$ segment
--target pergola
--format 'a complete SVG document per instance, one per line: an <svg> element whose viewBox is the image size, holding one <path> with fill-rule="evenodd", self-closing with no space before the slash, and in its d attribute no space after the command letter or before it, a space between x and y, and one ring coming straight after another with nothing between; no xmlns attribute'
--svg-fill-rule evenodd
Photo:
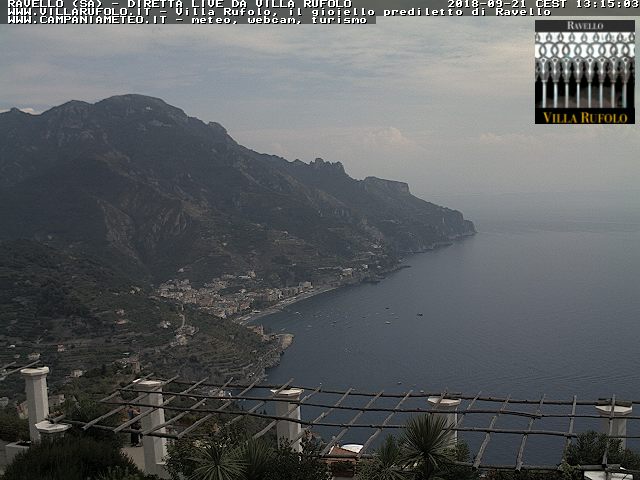
<svg viewBox="0 0 640 480"><path fill-rule="evenodd" d="M416 414L431 414L445 417L453 441L458 434L479 436L472 460L456 464L477 469L557 471L565 457L567 448L575 438L597 419L602 433L625 444L628 439L640 439L640 429L627 431L627 422L637 429L639 417L632 415L632 407L640 401L622 401L614 395L607 399L579 400L577 396L564 400L551 399L544 395L537 399L520 399L507 396L470 395L446 391L428 391L412 389L400 392L363 392L353 388L341 389L296 384L293 379L283 384L263 384L257 379L249 383L234 383L232 379L222 383L212 383L206 378L193 382L177 378L159 379L150 374L114 391L98 401L113 407L106 413L87 422L74 421L62 415L47 418L51 424L75 425L84 429L94 428L119 433L136 432L142 434L147 472L160 474L167 440L210 435L202 427L217 415L225 414L224 425L231 425L246 417L260 418L267 424L252 436L258 438L273 430L295 449L300 450L302 438L320 429L326 441L319 454L323 458L356 461L371 456L377 440L383 432L397 432L405 426L404 420ZM544 462L527 463L527 447L533 437L559 440L563 446ZM497 438L508 437L513 446L515 435L518 447L511 462L486 461ZM627 474L640 473L624 469L610 461L608 442L599 465L578 465L580 470ZM334 453L344 439L359 438L359 448L346 458L344 450ZM123 421L122 415L128 405L140 407L140 413ZM138 421L142 430L132 428ZM551 428L542 425L549 422L555 426ZM503 423L519 425L497 426Z"/></svg>

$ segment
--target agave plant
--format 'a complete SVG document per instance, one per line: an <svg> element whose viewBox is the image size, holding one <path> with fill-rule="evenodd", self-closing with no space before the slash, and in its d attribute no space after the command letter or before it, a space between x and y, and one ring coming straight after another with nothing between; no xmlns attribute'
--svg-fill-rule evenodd
<svg viewBox="0 0 640 480"><path fill-rule="evenodd" d="M245 480L261 480L265 477L268 470L270 461L274 451L262 440L249 439L240 449L241 455L245 462Z"/></svg>
<svg viewBox="0 0 640 480"><path fill-rule="evenodd" d="M188 480L245 480L246 461L243 457L242 452L237 448L231 448L225 445L218 443L208 443L197 448L196 455L190 458L197 466Z"/></svg>
<svg viewBox="0 0 640 480"><path fill-rule="evenodd" d="M400 442L401 457L404 465L412 470L416 480L437 480L436 474L441 468L454 460L452 452L454 445L450 431L444 418L430 415L421 415L411 419L407 424Z"/></svg>

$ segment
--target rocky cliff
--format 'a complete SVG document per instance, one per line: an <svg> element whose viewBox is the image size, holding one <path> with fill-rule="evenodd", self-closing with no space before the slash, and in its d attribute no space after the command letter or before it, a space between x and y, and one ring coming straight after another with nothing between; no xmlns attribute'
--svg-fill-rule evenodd
<svg viewBox="0 0 640 480"><path fill-rule="evenodd" d="M36 116L14 109L0 115L0 216L3 220L0 239L28 238L68 252L91 253L134 277L158 282L176 274L179 270L197 279L249 269L282 276L282 270L295 265L310 271L319 266L347 263L376 248L391 260L403 252L424 250L435 244L475 232L472 223L464 219L461 213L413 197L407 184L369 177L360 181L347 176L342 165L317 159L309 164L254 152L236 143L220 124L203 122L156 98L137 95L122 95L91 104L74 100Z"/></svg>

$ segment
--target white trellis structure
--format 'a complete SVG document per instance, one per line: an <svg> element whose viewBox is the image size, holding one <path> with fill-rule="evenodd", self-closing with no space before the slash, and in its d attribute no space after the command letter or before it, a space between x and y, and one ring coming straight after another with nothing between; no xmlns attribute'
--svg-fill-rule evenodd
<svg viewBox="0 0 640 480"><path fill-rule="evenodd" d="M633 409L640 401L622 401L613 396L607 399L581 401L575 396L569 400L552 400L544 396L536 400L463 394L448 392L431 392L410 390L405 392L361 392L351 388L345 390L295 385L293 379L281 385L262 385L256 380L249 384L234 384L231 379L224 383L208 383L206 378L196 382L182 381L175 377L157 380L150 374L116 390L98 401L112 407L108 412L88 422L73 421L62 415L55 417L49 415L46 382L48 368L31 365L10 372L20 371L25 380L28 404L36 406L29 420L32 441L40 441L42 434L59 434L72 425L84 429L95 428L115 432L142 433L145 471L167 478L164 466L167 441L184 437L210 435L202 430L209 420L231 424L249 416L263 419L265 426L253 435L257 439L272 430L299 452L302 439L316 429L330 430L330 435L320 454L322 458L356 461L370 456L376 439L383 432L402 430L407 416L425 413L444 417L453 438L459 434L478 434L482 437L472 461L457 463L477 469L526 470L556 471L570 444L584 428L578 428L579 421L601 421L601 431L610 437L623 440L640 438L640 416L633 416ZM555 459L543 464L530 464L525 461L527 440L534 436L563 439L564 448ZM512 464L494 464L485 461L492 438L512 435L520 436L519 448ZM585 473L585 478L597 478L599 474L636 475L640 473L622 469L609 461L608 446L599 465L579 466ZM362 440L351 453L343 448L336 455L335 450L348 436ZM562 423L563 429L534 428L536 423L550 419ZM121 419L127 405L139 406L141 414L126 420ZM508 418L526 420L526 426L498 426L498 422ZM469 425L473 417L484 419L479 425ZM317 414L305 416L304 409L314 410ZM636 430L627 430L628 422L634 422ZM142 430L133 429L136 422L141 422ZM113 426L113 419L120 419L120 425ZM185 424L187 414L191 419Z"/></svg>

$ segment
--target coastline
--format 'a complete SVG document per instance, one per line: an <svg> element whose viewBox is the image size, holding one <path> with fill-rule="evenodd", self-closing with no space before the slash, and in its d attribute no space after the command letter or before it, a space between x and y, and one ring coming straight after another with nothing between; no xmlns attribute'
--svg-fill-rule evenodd
<svg viewBox="0 0 640 480"><path fill-rule="evenodd" d="M356 285L364 283L377 283L390 274L406 268L412 268L404 262L406 257L402 257L398 264L381 272L378 272L373 275L347 281L343 283L327 285L305 292L296 296L285 299L259 312L245 314L231 320L243 326L246 326L262 318L282 311L287 307L310 298L341 288L352 285ZM409 256L431 252L438 249L447 247L473 236L478 232L473 232L462 234L447 241L439 242L434 244L429 248L423 250L403 253Z"/></svg>
<svg viewBox="0 0 640 480"><path fill-rule="evenodd" d="M289 298L282 300L274 305L270 306L259 312L246 314L233 319L234 322L246 326L257 320L275 313L282 311L287 307L302 301L337 289L351 284L346 282L345 284L335 285L331 285L315 288L311 290Z"/></svg>
<svg viewBox="0 0 640 480"><path fill-rule="evenodd" d="M247 327L260 319L276 313L284 311L287 307L316 296L324 294L337 289L352 285L357 285L365 283L377 283L383 280L391 274L407 268L411 268L411 265L405 263L405 258L400 258L396 265L383 271L372 274L359 278L352 278L341 283L326 285L307 291L296 296L285 299L259 312L252 312L235 318L231 321ZM259 375L263 380L268 377L268 369L276 367L280 362L280 357L284 354L286 349L294 342L293 334L286 333L277 335L281 342L280 347L276 349L277 356L267 361L260 359L260 371ZM477 232L472 233L460 236L450 241L434 244L431 248L416 252L406 252L410 256L430 252L438 249L447 247L466 238L474 236ZM283 334L287 337L286 341L282 341Z"/></svg>

